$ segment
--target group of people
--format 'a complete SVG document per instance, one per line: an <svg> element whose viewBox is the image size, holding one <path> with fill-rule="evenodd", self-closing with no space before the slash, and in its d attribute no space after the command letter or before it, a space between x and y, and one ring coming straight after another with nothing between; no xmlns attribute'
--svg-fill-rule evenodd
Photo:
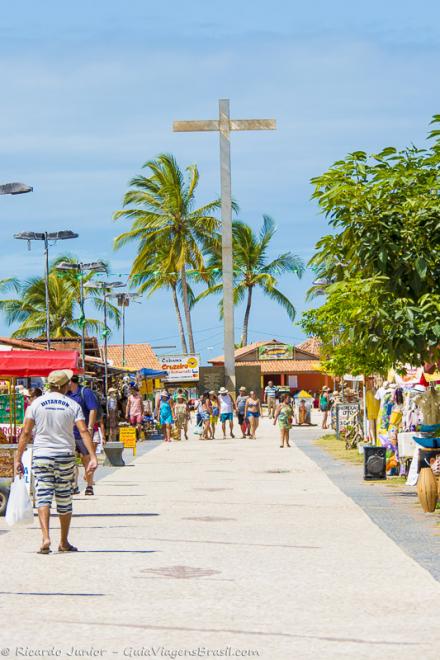
<svg viewBox="0 0 440 660"><path fill-rule="evenodd" d="M182 432L188 440L188 423L191 417L191 408L195 411L195 425L194 433L204 440L215 439L219 421L223 439L229 438L235 438L234 431L234 421L236 417L242 438L256 439L256 434L262 414L262 403L253 389L248 393L246 387L242 386L239 390L236 400L225 387L221 387L218 392L213 390L204 392L191 406L188 401L184 390L178 390L172 395L166 390L161 391L156 407L157 419L163 430L164 441L170 442L173 437L179 441L182 437ZM289 393L273 396L266 387L265 396L268 407L268 415L273 421L274 425L278 424L280 431L280 447L289 447L289 433L293 424L294 410L291 397Z"/></svg>

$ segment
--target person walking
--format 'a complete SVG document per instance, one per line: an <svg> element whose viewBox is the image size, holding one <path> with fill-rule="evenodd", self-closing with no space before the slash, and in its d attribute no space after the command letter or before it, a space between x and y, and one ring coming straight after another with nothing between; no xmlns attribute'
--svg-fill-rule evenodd
<svg viewBox="0 0 440 660"><path fill-rule="evenodd" d="M239 394L236 400L236 404L238 423L241 429L242 433L242 438L245 438L249 433L249 422L246 416L246 403L248 399L248 396L246 392L246 387L243 386L239 388Z"/></svg>
<svg viewBox="0 0 440 660"><path fill-rule="evenodd" d="M273 418L275 412L276 406L276 401L278 393L278 389L274 385L273 381L270 380L264 390L263 402L267 404L268 416L269 418Z"/></svg>
<svg viewBox="0 0 440 660"><path fill-rule="evenodd" d="M84 414L85 422L93 439L94 428L98 418L98 411L101 407L97 396L90 388L79 385L79 376L75 374L71 378L68 396L77 403L79 404ZM74 432L76 450L79 454L85 471L85 477L87 484L85 491L85 495L90 496L94 496L93 481L93 472L90 472L87 468L90 459L90 455L87 448L82 439L82 435L75 425ZM73 494L78 494L80 489L76 486Z"/></svg>
<svg viewBox="0 0 440 660"><path fill-rule="evenodd" d="M178 440L181 440L182 432L183 431L185 439L188 440L188 427L189 413L188 404L185 398L183 393L178 394L174 404L174 417L176 425L177 430Z"/></svg>
<svg viewBox="0 0 440 660"><path fill-rule="evenodd" d="M250 430L250 438L255 439L261 413L261 406L260 399L256 395L255 391L251 391L247 399L245 409L245 417L249 420Z"/></svg>
<svg viewBox="0 0 440 660"><path fill-rule="evenodd" d="M293 409L291 402L290 395L286 394L281 396L280 403L277 407L275 412L273 424L276 425L277 421L280 429L280 442L281 440L280 448L284 448L284 446L290 447L289 438L290 429L293 422Z"/></svg>
<svg viewBox="0 0 440 660"><path fill-rule="evenodd" d="M219 391L219 401L220 419L222 427L223 435L223 439L226 439L226 423L229 422L230 437L235 438L233 431L233 415L236 410L236 406L234 401L228 391L225 387L221 387Z"/></svg>
<svg viewBox="0 0 440 660"><path fill-rule="evenodd" d="M319 400L319 405L320 409L323 414L322 421L322 429L328 429L328 415L330 408L330 399L329 388L324 386L321 393Z"/></svg>
<svg viewBox="0 0 440 660"><path fill-rule="evenodd" d="M75 462L76 443L73 431L75 425L89 456L86 470L88 476L92 476L97 467L97 461L90 432L87 428L83 411L80 405L67 395L70 380L74 373L69 370L51 371L48 376L49 392L35 399L27 409L22 433L19 440L17 454L15 461L15 471L21 478L24 474L22 456L34 432L32 469L36 480L36 503L42 536L42 541L38 554L49 554L51 543L49 526L50 522L50 509L53 498L55 496L61 531L60 542L58 552L74 552L78 549L71 545L68 538L72 513L72 484Z"/></svg>
<svg viewBox="0 0 440 660"><path fill-rule="evenodd" d="M171 428L174 422L173 415L173 403L169 394L165 389L161 393L159 405L158 409L159 413L159 422L162 427L165 442L171 442Z"/></svg>
<svg viewBox="0 0 440 660"><path fill-rule="evenodd" d="M216 428L219 418L219 404L218 397L215 391L213 390L209 392L209 396L211 403L211 411L212 409L210 421L211 429L211 436L213 440L215 437Z"/></svg>
<svg viewBox="0 0 440 660"><path fill-rule="evenodd" d="M142 430L143 412L143 400L141 395L137 386L132 386L128 397L126 409L126 418L130 425L136 427L137 431L137 436L139 439Z"/></svg>

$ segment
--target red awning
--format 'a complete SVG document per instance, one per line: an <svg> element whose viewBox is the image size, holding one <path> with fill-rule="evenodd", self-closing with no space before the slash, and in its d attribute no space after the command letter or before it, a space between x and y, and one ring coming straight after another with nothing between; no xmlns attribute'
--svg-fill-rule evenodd
<svg viewBox="0 0 440 660"><path fill-rule="evenodd" d="M38 376L45 377L53 370L68 369L80 374L83 370L80 365L80 354L76 351L10 350L12 351L0 351L0 376L9 377L25 377Z"/></svg>

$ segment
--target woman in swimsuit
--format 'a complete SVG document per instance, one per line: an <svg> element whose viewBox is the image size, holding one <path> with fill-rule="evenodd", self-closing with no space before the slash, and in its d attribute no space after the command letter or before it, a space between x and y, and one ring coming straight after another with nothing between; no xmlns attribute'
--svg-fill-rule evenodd
<svg viewBox="0 0 440 660"><path fill-rule="evenodd" d="M280 449L285 446L290 447L289 440L289 434L293 419L293 408L290 399L290 395L286 394L282 396L280 404L277 406L273 424L275 425L278 419L280 431L280 441L281 439Z"/></svg>
<svg viewBox="0 0 440 660"><path fill-rule="evenodd" d="M250 438L255 439L255 434L259 424L259 418L261 414L261 404L254 391L251 391L247 399L245 407L245 417L249 420L250 428Z"/></svg>
<svg viewBox="0 0 440 660"><path fill-rule="evenodd" d="M173 403L168 392L164 391L161 394L159 406L159 421L162 428L165 442L171 442L171 428L174 422L173 417Z"/></svg>

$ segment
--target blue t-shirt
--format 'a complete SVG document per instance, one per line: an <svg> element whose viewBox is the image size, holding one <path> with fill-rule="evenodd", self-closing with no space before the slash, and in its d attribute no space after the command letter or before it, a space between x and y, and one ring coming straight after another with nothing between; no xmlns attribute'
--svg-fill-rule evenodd
<svg viewBox="0 0 440 660"><path fill-rule="evenodd" d="M82 387L80 386L75 393L69 392L68 396L80 405L82 409L85 419L86 425L88 425L89 419L89 415L91 410L98 410L98 401L96 395L87 387ZM74 428L74 435L76 439L80 439L81 436L76 426Z"/></svg>

